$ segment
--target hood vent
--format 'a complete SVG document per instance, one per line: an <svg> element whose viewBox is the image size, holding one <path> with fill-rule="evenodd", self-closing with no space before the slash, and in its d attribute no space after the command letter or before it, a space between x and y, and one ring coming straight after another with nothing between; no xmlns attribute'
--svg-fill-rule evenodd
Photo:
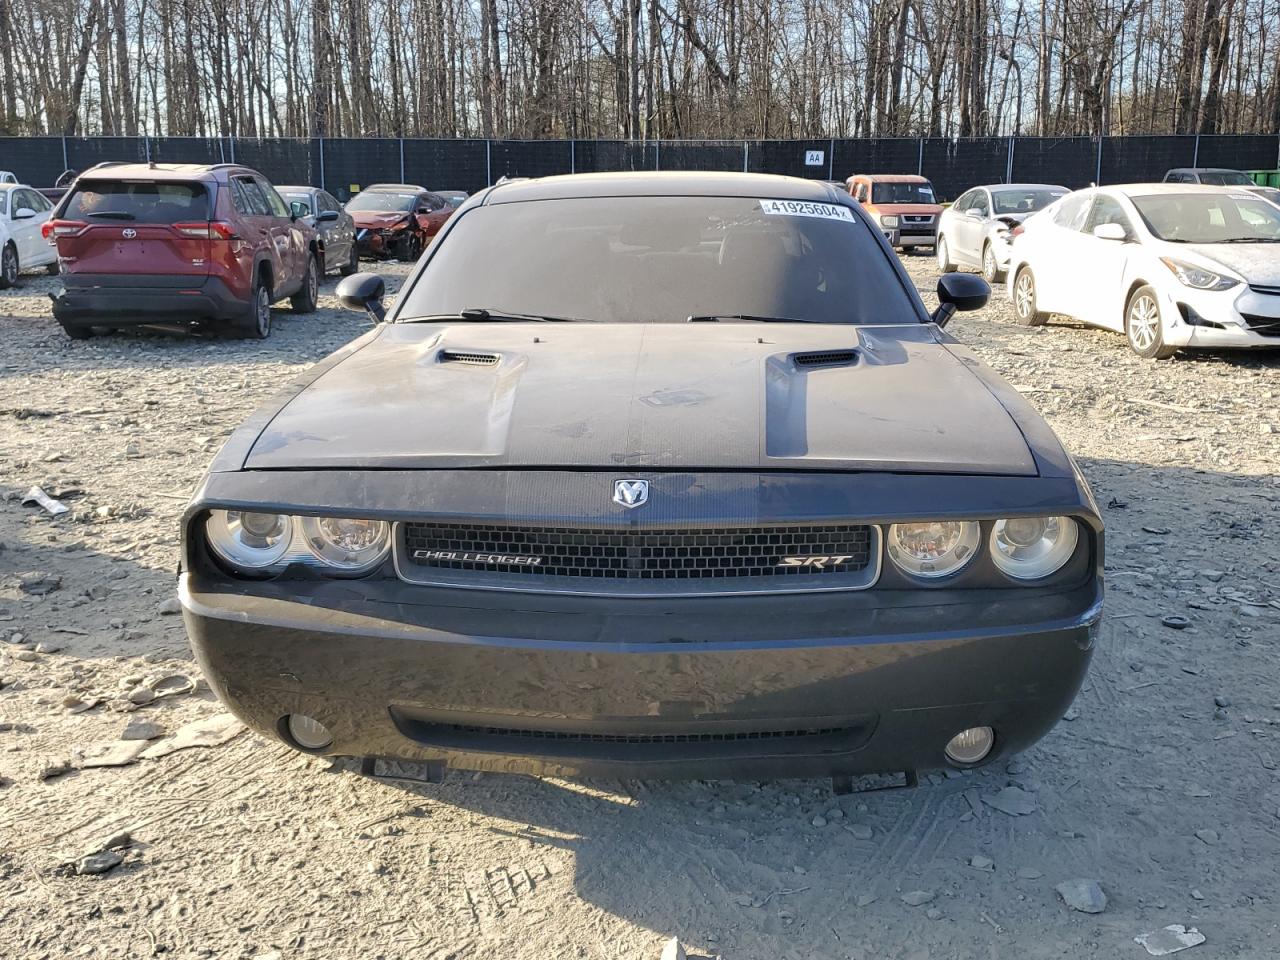
<svg viewBox="0 0 1280 960"><path fill-rule="evenodd" d="M489 366L496 365L500 358L497 354L484 352L451 350L441 350L437 358L439 363L457 363L482 366Z"/></svg>
<svg viewBox="0 0 1280 960"><path fill-rule="evenodd" d="M857 361L857 350L841 350L793 354L793 361L797 366L806 367L835 366L849 365Z"/></svg>

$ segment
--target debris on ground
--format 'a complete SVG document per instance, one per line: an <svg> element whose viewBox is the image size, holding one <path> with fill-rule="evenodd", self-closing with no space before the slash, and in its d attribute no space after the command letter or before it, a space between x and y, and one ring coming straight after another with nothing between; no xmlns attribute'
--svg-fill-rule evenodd
<svg viewBox="0 0 1280 960"><path fill-rule="evenodd" d="M228 742L246 729L243 723L229 713L222 713L194 722L180 728L171 736L150 745L140 755L142 759L155 759L166 756L177 751L197 747L214 747Z"/></svg>
<svg viewBox="0 0 1280 960"><path fill-rule="evenodd" d="M51 497L42 489L38 486L32 486L20 501L24 506L34 504L38 505L51 515L56 516L69 512L70 508L65 504Z"/></svg>
<svg viewBox="0 0 1280 960"><path fill-rule="evenodd" d="M1055 889L1065 904L1072 909L1081 912L1092 914L1102 913L1107 908L1107 897L1097 881L1089 879L1071 879L1058 884Z"/></svg>
<svg viewBox="0 0 1280 960"><path fill-rule="evenodd" d="M1181 924L1171 924L1161 929L1134 937L1134 941L1144 947L1149 955L1158 957L1172 954L1204 943L1207 939L1194 927L1187 927Z"/></svg>
<svg viewBox="0 0 1280 960"><path fill-rule="evenodd" d="M125 766L135 762L148 745L146 740L116 740L83 748L77 751L77 766L84 769Z"/></svg>
<svg viewBox="0 0 1280 960"><path fill-rule="evenodd" d="M127 741L146 741L155 739L164 735L165 729L162 725L151 720L140 717L132 717L126 724L120 735L120 740Z"/></svg>
<svg viewBox="0 0 1280 960"><path fill-rule="evenodd" d="M901 894L900 899L909 906L919 906L932 901L936 896L934 892L925 890L915 890Z"/></svg>
<svg viewBox="0 0 1280 960"><path fill-rule="evenodd" d="M672 937L664 943L660 960L687 960L687 954L685 949L677 937Z"/></svg>
<svg viewBox="0 0 1280 960"><path fill-rule="evenodd" d="M78 875L96 875L105 873L120 865L123 861L123 855L113 850L106 850L83 857L77 861L73 871Z"/></svg>
<svg viewBox="0 0 1280 960"><path fill-rule="evenodd" d="M998 794L982 797L983 801L988 805L999 811L1011 816L1024 816L1032 814L1039 808L1034 796L1016 786L1011 785L1005 787Z"/></svg>

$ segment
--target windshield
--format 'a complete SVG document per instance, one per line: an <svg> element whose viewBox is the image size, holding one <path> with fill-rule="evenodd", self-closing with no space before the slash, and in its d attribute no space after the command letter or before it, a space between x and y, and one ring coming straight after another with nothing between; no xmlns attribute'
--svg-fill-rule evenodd
<svg viewBox="0 0 1280 960"><path fill-rule="evenodd" d="M75 221L122 220L156 224L209 220L207 194L203 184L178 182L110 181L82 180L77 183L62 213L62 218Z"/></svg>
<svg viewBox="0 0 1280 960"><path fill-rule="evenodd" d="M361 212L406 212L412 210L418 195L410 193L364 192L359 194L345 206L348 211Z"/></svg>
<svg viewBox="0 0 1280 960"><path fill-rule="evenodd" d="M871 203L876 204L935 204L934 190L929 183L907 182L874 182L871 188Z"/></svg>
<svg viewBox="0 0 1280 960"><path fill-rule="evenodd" d="M605 197L490 204L461 214L406 297L400 320L447 315L474 308L610 322L684 322L691 316L742 315L847 324L919 322L921 315L869 226L844 205L727 197Z"/></svg>
<svg viewBox="0 0 1280 960"><path fill-rule="evenodd" d="M8 196L11 191L7 190L0 190L0 216L4 216L7 212Z"/></svg>
<svg viewBox="0 0 1280 960"><path fill-rule="evenodd" d="M1280 209L1260 198L1248 193L1223 193L1167 194L1133 197L1132 201L1153 234L1161 240L1186 243L1218 243L1232 241L1251 241L1260 242L1280 240Z"/></svg>
<svg viewBox="0 0 1280 960"><path fill-rule="evenodd" d="M1205 171L1200 174L1200 182L1205 185L1232 185L1253 186L1255 182L1242 172L1236 171Z"/></svg>
<svg viewBox="0 0 1280 960"><path fill-rule="evenodd" d="M1038 211L1067 194L1066 189L1017 189L992 191L995 215L1013 215L1026 214Z"/></svg>

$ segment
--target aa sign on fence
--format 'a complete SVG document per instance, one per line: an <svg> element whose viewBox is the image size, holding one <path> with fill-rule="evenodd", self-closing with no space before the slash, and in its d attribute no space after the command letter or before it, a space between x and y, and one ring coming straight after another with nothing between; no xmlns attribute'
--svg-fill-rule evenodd
<svg viewBox="0 0 1280 960"><path fill-rule="evenodd" d="M825 151L821 150L808 150L805 154L805 166L822 166L825 162Z"/></svg>

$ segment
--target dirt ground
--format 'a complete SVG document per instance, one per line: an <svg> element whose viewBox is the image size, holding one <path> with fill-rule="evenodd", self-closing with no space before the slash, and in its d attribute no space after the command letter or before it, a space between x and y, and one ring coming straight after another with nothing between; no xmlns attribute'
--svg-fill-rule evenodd
<svg viewBox="0 0 1280 960"><path fill-rule="evenodd" d="M131 723L150 721L167 731L223 713L206 688L145 701L197 674L172 605L179 512L222 438L283 381L366 329L363 317L335 309L330 278L319 313L298 319L281 309L266 343L135 332L71 343L50 319L46 295L56 281L32 275L0 298L0 850L0 957L30 960L71 957L658 959L665 939L678 935L691 955L741 960L836 958L1145 958L1133 937L1175 923L1197 927L1207 939L1188 958L1277 957L1280 944L1280 355L1197 355L1159 364L1135 357L1119 336L1066 323L1023 329L1002 297L948 328L1029 396L1081 461L1108 521L1106 622L1087 684L1063 723L1026 755L971 775L929 776L916 790L834 797L827 782L724 783L576 782L453 773L442 786L414 786L363 779L351 763L313 759L250 734L118 767L85 767ZM1054 888L1076 878L1098 882L1108 902L1096 915L1069 909ZM101 874L78 875L71 866L124 832L123 863ZM55 519L19 500L33 483L64 498L72 511ZM910 257L909 269L927 294L937 278L931 258ZM1024 813L1007 813L988 802L1011 785Z"/></svg>

